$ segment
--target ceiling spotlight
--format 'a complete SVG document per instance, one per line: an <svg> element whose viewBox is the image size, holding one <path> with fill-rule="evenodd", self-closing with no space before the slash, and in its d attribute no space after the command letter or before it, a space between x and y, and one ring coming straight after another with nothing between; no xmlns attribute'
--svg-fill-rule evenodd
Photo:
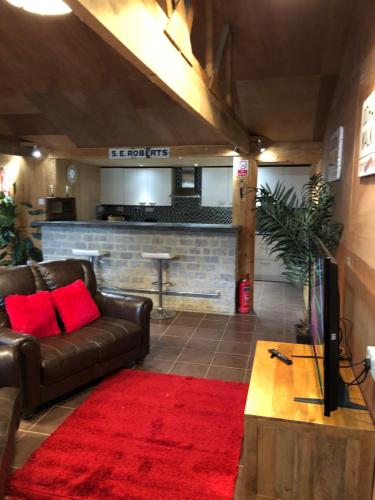
<svg viewBox="0 0 375 500"><path fill-rule="evenodd" d="M198 167L200 165L198 163L194 163L194 167Z"/></svg>
<svg viewBox="0 0 375 500"><path fill-rule="evenodd" d="M263 147L260 148L260 153L261 153L265 152L267 148L263 146Z"/></svg>
<svg viewBox="0 0 375 500"><path fill-rule="evenodd" d="M62 15L70 13L71 9L66 5L64 1L60 0L6 0L11 4L16 7L20 8L32 13L43 15Z"/></svg>
<svg viewBox="0 0 375 500"><path fill-rule="evenodd" d="M180 156L177 158L181 159L184 157Z"/></svg>
<svg viewBox="0 0 375 500"><path fill-rule="evenodd" d="M33 148L31 152L31 156L38 159L42 157L42 153L40 149L36 146L33 146Z"/></svg>
<svg viewBox="0 0 375 500"><path fill-rule="evenodd" d="M139 164L140 168L141 167L145 166L143 164Z"/></svg>
<svg viewBox="0 0 375 500"><path fill-rule="evenodd" d="M234 146L233 149L234 152L237 153L239 152L239 147L238 146Z"/></svg>

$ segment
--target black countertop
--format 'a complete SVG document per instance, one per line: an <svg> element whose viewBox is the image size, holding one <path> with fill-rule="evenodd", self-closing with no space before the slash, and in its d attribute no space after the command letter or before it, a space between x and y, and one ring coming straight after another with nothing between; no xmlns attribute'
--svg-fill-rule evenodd
<svg viewBox="0 0 375 500"><path fill-rule="evenodd" d="M115 221L112 222L99 220L79 220L77 221L34 221L31 225L34 227L47 226L98 227L112 227L128 229L136 229L140 230L144 229L161 230L196 231L215 232L239 232L242 226L229 224L206 224L184 223L137 222Z"/></svg>

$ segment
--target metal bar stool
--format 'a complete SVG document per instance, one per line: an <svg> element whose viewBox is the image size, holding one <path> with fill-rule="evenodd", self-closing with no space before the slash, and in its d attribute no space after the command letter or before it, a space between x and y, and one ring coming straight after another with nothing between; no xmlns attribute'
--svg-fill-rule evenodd
<svg viewBox="0 0 375 500"><path fill-rule="evenodd" d="M83 258L87 258L92 264L93 268L96 273L97 282L98 284L98 288L100 288L104 285L104 281L101 273L99 264L104 263L100 258L111 255L109 251L94 250L82 249L72 249L72 254Z"/></svg>
<svg viewBox="0 0 375 500"><path fill-rule="evenodd" d="M158 293L159 301L158 308L151 311L151 318L156 319L166 319L174 317L177 313L175 311L169 310L163 308L163 285L173 285L169 282L163 283L163 261L167 260L171 260L175 258L175 256L169 253L154 253L146 252L142 254L142 258L158 260L158 281L156 282L158 285Z"/></svg>

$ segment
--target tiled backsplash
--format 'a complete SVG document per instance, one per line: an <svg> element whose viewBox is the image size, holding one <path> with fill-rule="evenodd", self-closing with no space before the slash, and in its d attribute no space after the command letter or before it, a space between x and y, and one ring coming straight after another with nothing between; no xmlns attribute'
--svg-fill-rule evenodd
<svg viewBox="0 0 375 500"><path fill-rule="evenodd" d="M97 208L97 219L107 219L108 215L117 215L124 216L126 220L142 222L144 221L157 222L170 222L220 224L232 224L232 207L201 207L201 198L172 197L172 206L157 206L153 207L143 206L124 205L120 206L112 205L99 205ZM201 190L201 169L198 169L196 180L196 188L199 193Z"/></svg>

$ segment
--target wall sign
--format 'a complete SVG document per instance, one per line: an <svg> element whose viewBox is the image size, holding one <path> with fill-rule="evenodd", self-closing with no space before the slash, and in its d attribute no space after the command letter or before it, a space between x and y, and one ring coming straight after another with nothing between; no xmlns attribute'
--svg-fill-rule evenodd
<svg viewBox="0 0 375 500"><path fill-rule="evenodd" d="M373 91L368 98L364 101L362 109L361 130L360 136L359 159L359 176L375 175L375 91Z"/></svg>
<svg viewBox="0 0 375 500"><path fill-rule="evenodd" d="M331 137L329 142L328 161L329 161L327 171L327 180L330 182L336 181L340 179L343 159L343 149L344 133L344 129L341 125Z"/></svg>
<svg viewBox="0 0 375 500"><path fill-rule="evenodd" d="M109 148L109 159L135 159L133 158L139 159L166 158L170 157L170 147L147 147L145 148Z"/></svg>
<svg viewBox="0 0 375 500"><path fill-rule="evenodd" d="M244 160L237 157L233 157L233 168L235 169L237 178L238 177L246 177L248 176L249 166L249 162L248 160Z"/></svg>

